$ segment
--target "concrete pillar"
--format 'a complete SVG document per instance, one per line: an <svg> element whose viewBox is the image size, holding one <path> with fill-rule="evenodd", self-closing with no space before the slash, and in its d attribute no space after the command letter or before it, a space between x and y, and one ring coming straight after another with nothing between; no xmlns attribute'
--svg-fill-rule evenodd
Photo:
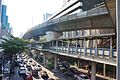
<svg viewBox="0 0 120 80"><path fill-rule="evenodd" d="M56 39L56 51L58 51L58 41Z"/></svg>
<svg viewBox="0 0 120 80"><path fill-rule="evenodd" d="M103 52L102 57L104 58L105 53L104 52L104 47L102 50Z"/></svg>
<svg viewBox="0 0 120 80"><path fill-rule="evenodd" d="M54 41L52 41L52 50L54 46Z"/></svg>
<svg viewBox="0 0 120 80"><path fill-rule="evenodd" d="M57 69L57 56L55 54L54 59L54 71L58 70Z"/></svg>
<svg viewBox="0 0 120 80"><path fill-rule="evenodd" d="M49 42L49 49L51 49L52 45L51 46L51 42Z"/></svg>
<svg viewBox="0 0 120 80"><path fill-rule="evenodd" d="M96 80L96 63L94 62L92 62L91 71L91 80Z"/></svg>
<svg viewBox="0 0 120 80"><path fill-rule="evenodd" d="M72 53L74 53L74 47L72 41L71 40L70 45L71 43Z"/></svg>
<svg viewBox="0 0 120 80"><path fill-rule="evenodd" d="M66 53L70 53L70 41L68 39L68 52Z"/></svg>
<svg viewBox="0 0 120 80"><path fill-rule="evenodd" d="M77 60L78 61L77 66L79 69L80 65L79 66L80 61L78 60Z"/></svg>
<svg viewBox="0 0 120 80"><path fill-rule="evenodd" d="M98 48L97 44L98 46L97 37L96 39L95 42L96 40L95 49L95 55L98 56Z"/></svg>
<svg viewBox="0 0 120 80"><path fill-rule="evenodd" d="M39 52L38 55L39 53L38 58L40 58L40 50Z"/></svg>
<svg viewBox="0 0 120 80"><path fill-rule="evenodd" d="M76 38L76 53L78 53L78 46L77 48L78 44L78 40Z"/></svg>
<svg viewBox="0 0 120 80"><path fill-rule="evenodd" d="M63 49L63 40L62 43L62 52L64 52Z"/></svg>
<svg viewBox="0 0 120 80"><path fill-rule="evenodd" d="M92 56L92 48L90 48L90 56Z"/></svg>
<svg viewBox="0 0 120 80"><path fill-rule="evenodd" d="M113 58L113 49L112 44L113 40L112 42L112 35L110 38L110 58Z"/></svg>
<svg viewBox="0 0 120 80"><path fill-rule="evenodd" d="M43 58L44 62L43 60L45 68L46 66L46 53L44 53L44 58L43 56L44 60Z"/></svg>
<svg viewBox="0 0 120 80"><path fill-rule="evenodd" d="M86 40L85 37L83 43L84 43L83 47L84 45L84 55L88 54L87 53L86 44Z"/></svg>
<svg viewBox="0 0 120 80"><path fill-rule="evenodd" d="M106 64L103 64L103 75L106 76Z"/></svg>
<svg viewBox="0 0 120 80"><path fill-rule="evenodd" d="M116 71L117 69L116 74L116 79L119 80L120 80L120 0L116 0L116 20L117 24L116 22L117 29L116 27L117 33L117 68Z"/></svg>

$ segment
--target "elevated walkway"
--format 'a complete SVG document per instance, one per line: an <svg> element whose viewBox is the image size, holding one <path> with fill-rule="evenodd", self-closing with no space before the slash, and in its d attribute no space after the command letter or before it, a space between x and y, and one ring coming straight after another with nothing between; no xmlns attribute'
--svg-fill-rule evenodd
<svg viewBox="0 0 120 80"><path fill-rule="evenodd" d="M90 53L87 53L87 55L84 55L84 53L82 53L80 54L79 52L77 55L76 53L67 53L67 52L60 52L60 51L56 51L55 49L54 50L50 50L50 49L40 49L40 48L33 47L35 49L39 50L44 52L52 53L57 55L63 55L63 56L73 57L73 58L80 58L81 59L97 62L99 63L109 64L109 65L117 66L117 64L116 64L116 58L112 58L111 60L109 57L105 57L107 53L109 55L107 51L105 51L103 56L98 56L98 55L95 55L95 51L93 51L93 55L90 55ZM100 54L102 54L102 52ZM88 50L87 50L88 51ZM103 57L104 56L104 57Z"/></svg>

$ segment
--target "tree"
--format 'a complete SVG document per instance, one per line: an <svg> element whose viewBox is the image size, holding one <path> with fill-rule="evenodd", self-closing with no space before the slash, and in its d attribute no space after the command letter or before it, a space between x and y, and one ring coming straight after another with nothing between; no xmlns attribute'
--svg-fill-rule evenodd
<svg viewBox="0 0 120 80"><path fill-rule="evenodd" d="M27 45L29 42L25 40L15 37L13 37L9 39L2 38L3 40L1 45L2 49L5 49L3 51L6 56L9 56L9 58L12 58L12 56L18 53L21 53L27 49L28 49Z"/></svg>

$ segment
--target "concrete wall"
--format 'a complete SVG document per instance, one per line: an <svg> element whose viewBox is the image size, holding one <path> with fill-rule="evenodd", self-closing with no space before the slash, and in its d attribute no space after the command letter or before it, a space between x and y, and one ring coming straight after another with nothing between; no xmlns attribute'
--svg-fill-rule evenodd
<svg viewBox="0 0 120 80"><path fill-rule="evenodd" d="M62 37L62 33L61 32L57 32L50 31L46 32L46 33L45 37L47 41L50 41L60 37L61 35Z"/></svg>

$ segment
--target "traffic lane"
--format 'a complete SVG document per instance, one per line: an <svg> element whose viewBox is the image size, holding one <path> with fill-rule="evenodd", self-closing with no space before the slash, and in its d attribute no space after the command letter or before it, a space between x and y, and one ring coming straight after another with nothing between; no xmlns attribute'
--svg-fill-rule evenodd
<svg viewBox="0 0 120 80"><path fill-rule="evenodd" d="M24 80L22 76L19 75L19 68L17 66L14 71L15 71L15 73L12 77L12 80Z"/></svg>

